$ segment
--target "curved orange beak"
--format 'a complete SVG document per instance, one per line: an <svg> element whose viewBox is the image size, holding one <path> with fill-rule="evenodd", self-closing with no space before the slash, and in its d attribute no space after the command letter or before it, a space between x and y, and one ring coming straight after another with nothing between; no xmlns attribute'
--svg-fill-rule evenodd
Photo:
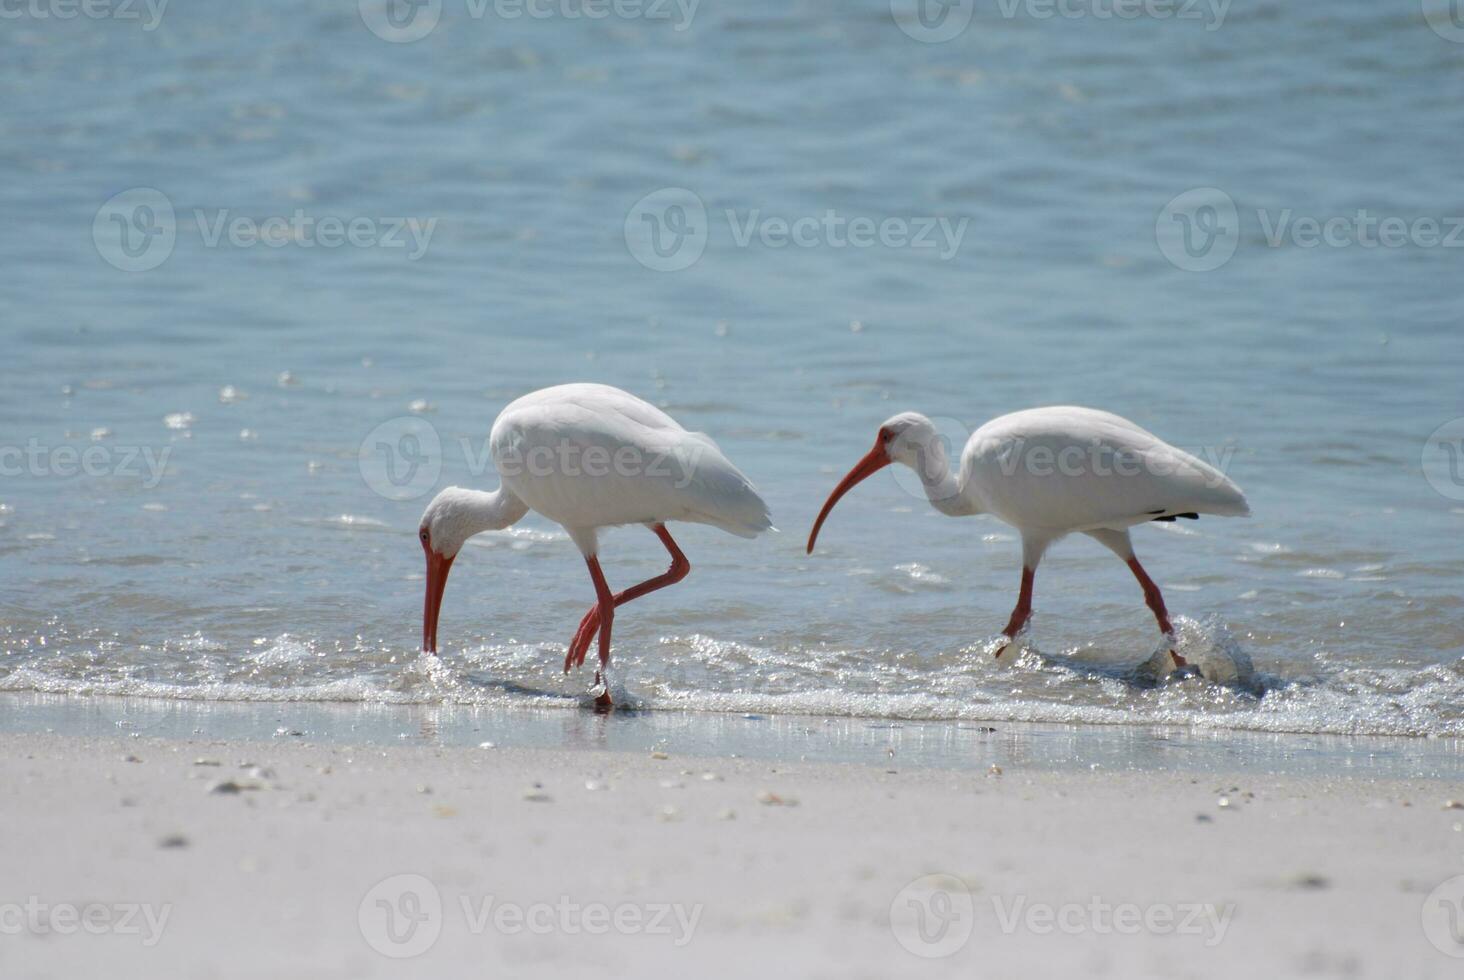
<svg viewBox="0 0 1464 980"><path fill-rule="evenodd" d="M816 539L825 520L839 499L855 486L876 472L892 463L881 436L874 446L846 475L834 489L823 506L811 530L806 550L809 555L813 551Z"/></svg>
<svg viewBox="0 0 1464 980"><path fill-rule="evenodd" d="M450 569L454 558L442 556L431 549L430 545L423 544L427 563L423 621L423 652L437 653L437 628L442 598Z"/></svg>

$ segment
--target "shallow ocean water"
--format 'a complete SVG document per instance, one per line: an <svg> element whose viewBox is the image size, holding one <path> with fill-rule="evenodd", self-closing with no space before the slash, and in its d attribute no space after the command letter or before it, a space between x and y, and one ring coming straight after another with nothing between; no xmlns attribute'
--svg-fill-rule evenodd
<svg viewBox="0 0 1464 980"><path fill-rule="evenodd" d="M686 23L647 19L503 18L444 1L439 27L410 45L380 40L355 6L199 3L168 8L154 31L123 21L18 19L0 31L0 206L5 379L0 400L0 690L171 698L580 707L589 675L560 673L564 647L593 594L578 553L559 529L536 518L467 547L446 590L440 662L419 657L422 570L415 523L433 487L496 484L481 447L497 410L525 390L576 379L624 386L712 436L765 493L782 533L749 543L700 526L676 531L694 569L685 583L628 606L616 619L616 685L625 704L646 708L927 719L1128 722L1312 733L1464 736L1464 484L1430 461L1430 435L1464 415L1459 247L1270 244L1266 227L1282 217L1464 216L1457 175L1464 48L1437 33L1417 5L1233 3L1219 26L1174 19L1005 17L985 7L953 41L925 45L906 35L885 3L707 3ZM1248 493L1254 517L1138 528L1135 545L1184 625L1186 650L1240 650L1256 667L1253 689L1187 680L1151 685L1135 672L1158 641L1128 570L1087 538L1059 543L1041 566L1029 649L1010 667L982 655L1015 601L1017 535L992 518L944 519L889 473L844 499L808 558L802 543L820 502L890 414L915 408L956 436L1009 409L1066 402L1113 410L1222 466ZM966 223L957 249L739 240L745 221L817 219ZM221 222L289 217L436 221L426 245L313 247L298 229L269 245L209 238ZM1187 271L1157 230L1172 199L1195 188L1219 188L1237 205L1235 256L1213 271ZM705 208L705 251L688 268L659 272L632 232L642 200L666 188L686 188ZM176 213L176 242L154 269L117 268L104 203L144 187L162 195ZM661 571L660 546L642 528L605 534L605 571L617 588Z"/></svg>

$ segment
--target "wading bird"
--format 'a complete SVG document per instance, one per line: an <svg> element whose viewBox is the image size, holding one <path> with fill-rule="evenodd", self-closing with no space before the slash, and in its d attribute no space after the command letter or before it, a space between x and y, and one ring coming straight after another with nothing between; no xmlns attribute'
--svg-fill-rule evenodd
<svg viewBox="0 0 1464 980"><path fill-rule="evenodd" d="M806 550L811 553L822 525L838 500L858 483L889 464L901 463L916 471L934 508L951 517L990 513L1020 531L1023 547L1023 568L1018 602L1003 632L1006 641L995 651L998 658L1030 618L1035 569L1049 545L1067 534L1081 531L1103 544L1124 560L1139 582L1178 668L1187 663L1176 651L1172 626L1160 591L1135 557L1128 528L1146 522L1197 519L1199 515L1246 516L1251 512L1241 490L1217 469L1174 447L1124 418L1103 411L1067 406L1032 409L1005 415L986 423L970 437L961 456L959 476L951 470L944 446L931 420L915 412L896 415L880 426L875 444L832 491L811 529Z"/></svg>
<svg viewBox="0 0 1464 980"><path fill-rule="evenodd" d="M606 677L615 607L684 579L691 567L665 526L670 520L708 524L749 539L772 527L767 507L750 483L707 435L687 431L660 409L620 389L598 384L569 384L538 390L507 405L492 427L488 446L502 483L493 493L450 487L435 496L422 516L418 535L427 560L422 649L436 654L438 617L449 569L466 539L480 532L507 528L532 510L562 525L584 556L597 599L582 621L568 648L563 670L580 665L598 631L600 664L595 676L596 707L604 711L612 706ZM668 571L615 594L610 590L598 561L598 530L603 527L643 523L660 539L672 558Z"/></svg>

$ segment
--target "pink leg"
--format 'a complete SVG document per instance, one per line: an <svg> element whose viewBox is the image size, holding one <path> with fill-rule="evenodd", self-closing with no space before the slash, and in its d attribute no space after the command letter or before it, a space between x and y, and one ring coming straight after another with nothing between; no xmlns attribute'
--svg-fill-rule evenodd
<svg viewBox="0 0 1464 980"><path fill-rule="evenodd" d="M590 555L585 558L597 595L597 606L603 610L600 619L600 662L602 668L608 664L610 657L610 644L614 613L614 598L604 577L596 556ZM608 687L597 697L595 706L597 711L608 711L613 706ZM597 670L595 680L597 685L602 681L602 671Z"/></svg>
<svg viewBox="0 0 1464 980"><path fill-rule="evenodd" d="M1034 580L1034 569L1024 566L1022 576L1018 601L1003 632L1008 641L996 651L995 655L998 659L1002 653L1029 619L1032 611L1031 603Z"/></svg>
<svg viewBox="0 0 1464 980"><path fill-rule="evenodd" d="M589 610L583 619L570 645L564 667L566 674L571 667L583 664L590 642L601 627L602 610L609 610L609 619L613 620L613 608L680 581L689 573L690 564L663 524L652 525L652 530L664 544L671 556L672 562L667 572L608 597L600 595L599 582L604 582L601 574L597 583L597 604ZM603 629L601 633L601 664L607 664L609 660L608 640ZM592 578L598 574L598 562L591 569Z"/></svg>
<svg viewBox="0 0 1464 980"><path fill-rule="evenodd" d="M1171 646L1171 654L1177 667L1184 667L1188 662L1173 649L1174 641L1173 630L1162 595L1158 587L1147 574L1135 556L1126 560L1129 567L1141 585L1145 596L1146 603L1153 613L1163 634L1169 639Z"/></svg>

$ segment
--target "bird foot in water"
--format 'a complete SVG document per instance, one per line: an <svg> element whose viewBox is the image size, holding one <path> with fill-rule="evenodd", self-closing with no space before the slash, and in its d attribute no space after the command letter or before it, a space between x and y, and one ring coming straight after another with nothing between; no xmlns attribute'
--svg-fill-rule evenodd
<svg viewBox="0 0 1464 980"><path fill-rule="evenodd" d="M610 694L607 681L601 672L597 671L595 675L594 683L589 693L595 697L593 706L596 713L604 714L613 711L613 700Z"/></svg>

